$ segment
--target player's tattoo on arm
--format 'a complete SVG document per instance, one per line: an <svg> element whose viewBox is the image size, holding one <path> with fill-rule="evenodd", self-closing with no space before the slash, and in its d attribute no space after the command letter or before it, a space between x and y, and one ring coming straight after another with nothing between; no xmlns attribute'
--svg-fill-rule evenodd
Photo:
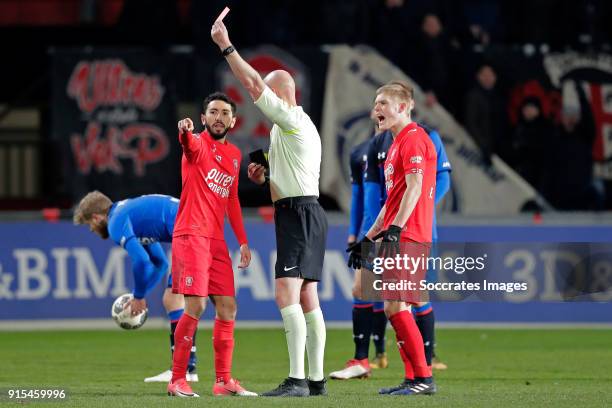
<svg viewBox="0 0 612 408"><path fill-rule="evenodd" d="M370 239L381 231L384 225L384 217L386 210L386 204L381 210L378 215L372 226L366 235Z"/></svg>

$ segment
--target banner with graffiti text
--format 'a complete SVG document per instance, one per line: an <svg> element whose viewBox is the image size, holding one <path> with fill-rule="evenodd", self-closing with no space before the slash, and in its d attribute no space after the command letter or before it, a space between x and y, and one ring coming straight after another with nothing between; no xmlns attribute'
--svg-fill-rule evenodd
<svg viewBox="0 0 612 408"><path fill-rule="evenodd" d="M178 194L180 186L180 151L176 135L176 119L172 64L168 60L171 56L160 55L144 50L121 50L105 49L85 50L66 49L53 52L52 100L51 105L51 134L59 154L58 165L61 169L64 192L76 199L91 190L98 189L115 199L149 193Z"/></svg>

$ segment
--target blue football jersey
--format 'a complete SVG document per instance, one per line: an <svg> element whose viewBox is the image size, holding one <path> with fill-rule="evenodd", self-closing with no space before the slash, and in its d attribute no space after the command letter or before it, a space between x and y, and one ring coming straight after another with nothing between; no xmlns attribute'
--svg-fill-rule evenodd
<svg viewBox="0 0 612 408"><path fill-rule="evenodd" d="M145 297L157 284L168 270L168 260L160 242L171 242L179 200L173 197L164 195L146 195L135 198L123 200L113 204L108 215L108 229L109 235L113 241L126 249L132 261L132 269L134 280L134 297L140 299Z"/></svg>
<svg viewBox="0 0 612 408"><path fill-rule="evenodd" d="M176 214L178 210L179 199L165 195L152 194L124 200L114 203L109 211L108 226L109 235L113 241L123 247L131 238L136 238L144 245L156 242L171 242Z"/></svg>
<svg viewBox="0 0 612 408"><path fill-rule="evenodd" d="M367 157L370 141L371 140L367 140L354 147L350 155L350 176L352 184L362 184L364 180L365 173L367 162Z"/></svg>
<svg viewBox="0 0 612 408"><path fill-rule="evenodd" d="M364 199L363 180L367 162L367 152L370 140L367 140L354 147L350 155L350 176L352 188L351 189L351 204L349 230L349 235L353 235L357 236L361 235L364 215Z"/></svg>

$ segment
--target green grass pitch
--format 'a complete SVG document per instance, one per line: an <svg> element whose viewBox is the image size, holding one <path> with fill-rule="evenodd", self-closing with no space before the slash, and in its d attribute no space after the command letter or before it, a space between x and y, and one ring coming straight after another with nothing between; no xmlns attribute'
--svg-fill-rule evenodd
<svg viewBox="0 0 612 408"><path fill-rule="evenodd" d="M210 395L214 376L210 330L201 330L197 337L200 382L194 384L194 390L203 396L198 401L166 397L165 384L144 384L143 378L160 372L169 366L168 332L160 330L142 330L130 332L117 329L109 331L41 331L0 333L0 408L11 406L80 407L150 407L223 406L240 407L279 406L379 408L399 406L420 407L526 407L599 407L612 405L612 330L563 329L559 330L445 329L437 330L439 354L449 366L448 371L435 373L440 392L434 396L393 397L377 395L378 387L399 384L403 373L391 330L387 333L390 368L376 371L369 380L329 381L329 397L295 399L237 398L215 398ZM280 329L237 329L234 359L234 375L253 391L261 392L274 388L288 373L288 362L284 331ZM353 347L350 330L328 330L326 354L326 374L341 367L352 354ZM15 403L7 400L7 388L44 388L65 387L69 393L68 401L52 403Z"/></svg>

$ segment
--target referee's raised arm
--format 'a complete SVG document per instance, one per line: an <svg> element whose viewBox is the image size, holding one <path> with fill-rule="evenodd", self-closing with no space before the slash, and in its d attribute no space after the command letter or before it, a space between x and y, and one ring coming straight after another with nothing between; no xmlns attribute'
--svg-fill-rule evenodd
<svg viewBox="0 0 612 408"><path fill-rule="evenodd" d="M213 40L219 47L222 54L226 59L232 71L236 77L246 89L249 93L253 100L257 100L263 92L266 85L257 71L241 57L230 41L227 29L222 21L216 21L211 28L211 36Z"/></svg>

